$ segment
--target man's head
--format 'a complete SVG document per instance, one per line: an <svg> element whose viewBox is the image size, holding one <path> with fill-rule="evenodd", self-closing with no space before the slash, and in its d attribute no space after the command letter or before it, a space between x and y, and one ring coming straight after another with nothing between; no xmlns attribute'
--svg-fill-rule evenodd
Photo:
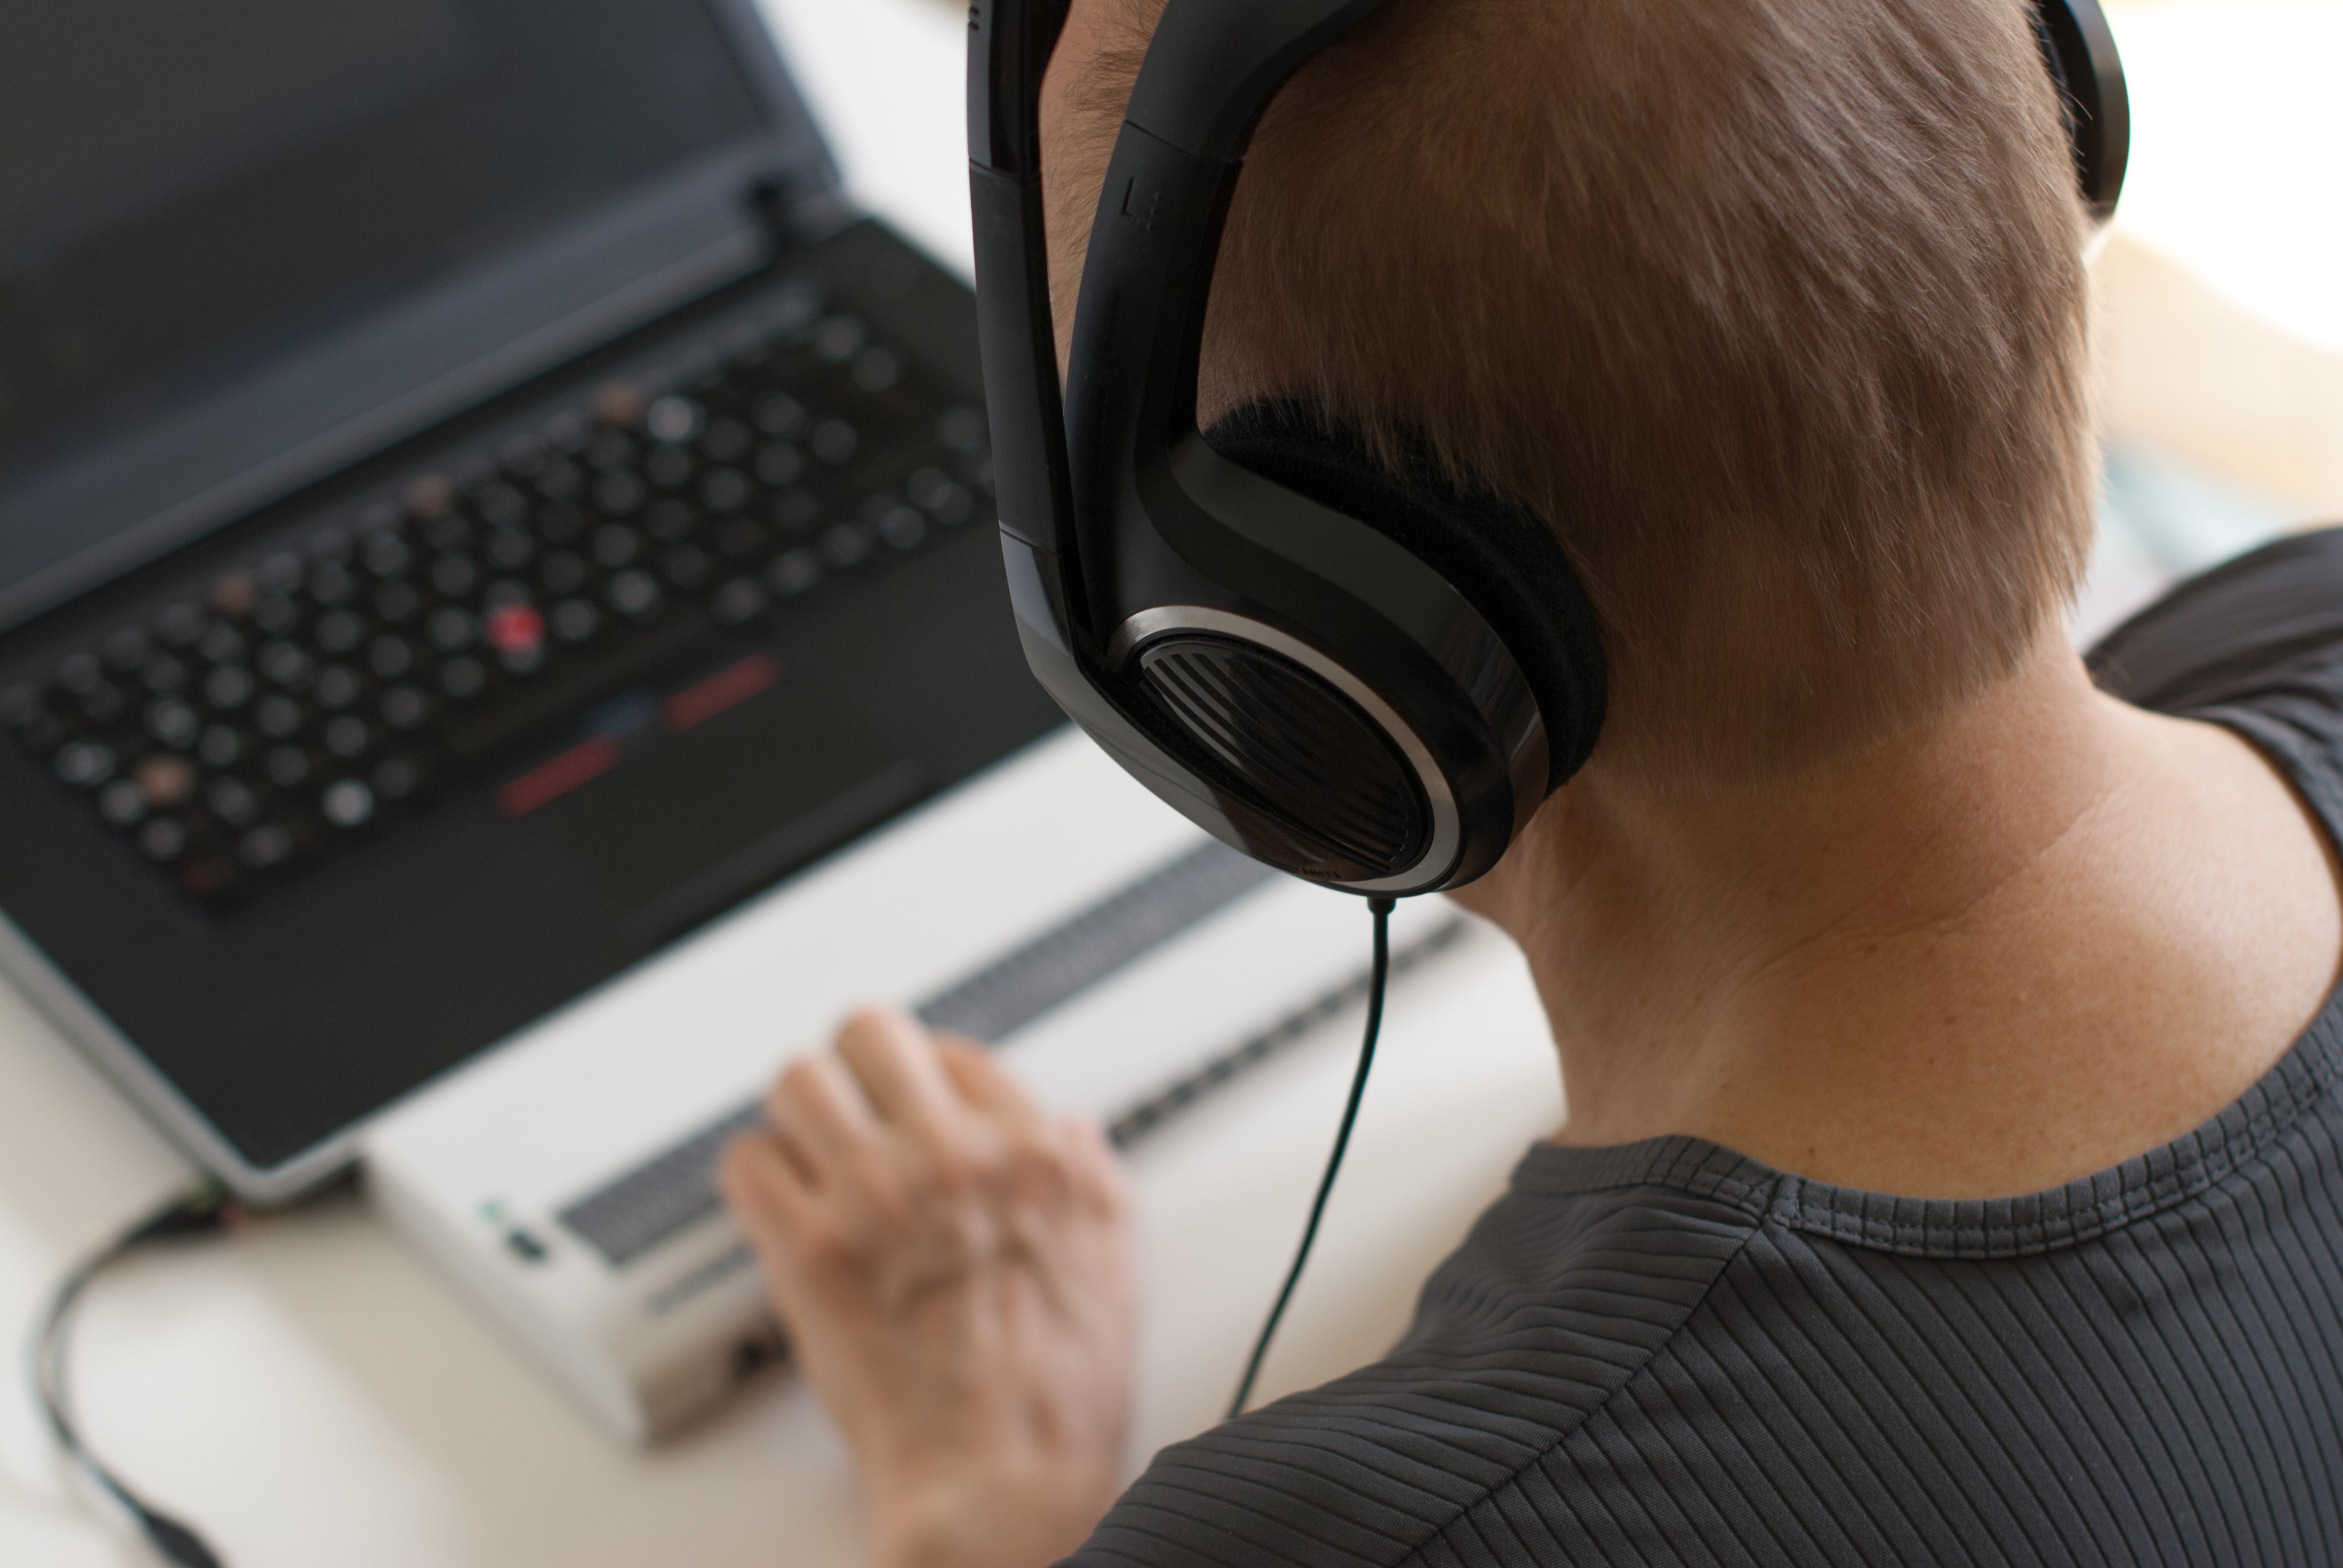
<svg viewBox="0 0 2343 1568"><path fill-rule="evenodd" d="M1306 67L1272 108L1249 158L1222 253L1202 370L1205 421L1258 397L1302 396L1379 439L1423 438L1463 477L1524 503L1555 528L1586 579L1612 656L1613 712L1598 763L1665 789L1722 789L1795 772L1942 713L2008 670L2071 592L2089 543L2092 485L2080 206L2055 100L2019 0L1402 0ZM1063 328L1104 165L1161 0L1077 0L1049 95L1053 239Z"/></svg>

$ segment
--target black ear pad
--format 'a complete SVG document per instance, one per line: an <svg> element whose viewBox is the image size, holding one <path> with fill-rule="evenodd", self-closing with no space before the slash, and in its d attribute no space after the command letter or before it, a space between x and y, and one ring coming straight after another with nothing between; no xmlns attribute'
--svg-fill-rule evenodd
<svg viewBox="0 0 2343 1568"><path fill-rule="evenodd" d="M1247 405L1214 426L1205 438L1223 457L1312 500L1368 525L1410 551L1452 585L1478 610L1517 662L1547 725L1551 752L1550 788L1558 788L1582 768L1597 742L1607 708L1607 675L1596 622L1579 579L1559 542L1542 521L1516 505L1456 488L1427 456L1411 458L1396 475L1380 463L1356 432L1343 430L1308 403L1282 400Z"/></svg>

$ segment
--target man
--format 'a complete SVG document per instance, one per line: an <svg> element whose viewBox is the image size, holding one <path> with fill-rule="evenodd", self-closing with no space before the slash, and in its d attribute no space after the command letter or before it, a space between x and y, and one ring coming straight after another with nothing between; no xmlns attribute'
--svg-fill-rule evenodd
<svg viewBox="0 0 2343 1568"><path fill-rule="evenodd" d="M1615 693L1601 749L1465 903L1522 944L1554 1026L1571 1117L1427 1286L1417 1324L1387 1361L1166 1452L1120 1503L1112 1498L1129 1395L1132 1282L1121 1191L1095 1132L1050 1123L981 1051L874 1013L774 1090L771 1132L733 1150L724 1171L802 1362L863 1464L878 1561L889 1568L1079 1564L1999 1561L2343 1561L2343 1007L2330 1002L2343 950L2334 831L2343 810L2343 541L2299 540L2194 585L2110 640L2095 685L2061 627L2092 533L2084 227L2052 93L2018 0L1400 0L1299 75L1264 123L1231 217L1204 365L1207 417L1263 397L1304 397L1371 432L1427 442L1460 476L1526 505L1571 550L1604 626ZM1161 0L1078 0L1047 93L1062 326L1105 156Z"/></svg>

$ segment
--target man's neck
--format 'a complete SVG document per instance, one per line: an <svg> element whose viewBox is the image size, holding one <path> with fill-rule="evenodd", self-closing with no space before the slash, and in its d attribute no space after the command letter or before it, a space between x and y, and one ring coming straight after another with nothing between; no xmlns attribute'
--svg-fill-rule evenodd
<svg viewBox="0 0 2343 1568"><path fill-rule="evenodd" d="M2330 846L2288 787L2258 755L2228 733L2146 715L2096 693L2064 637L2051 635L2017 672L1948 719L1785 784L1725 797L1662 797L1591 770L1554 799L1503 868L1465 900L1510 930L1527 954L1555 1030L1572 1114L1563 1141L1594 1146L1689 1132L1824 1180L1925 1196L1981 1196L2029 1191L2085 1174L2186 1132L2243 1091L2286 1050L2335 985L2343 929Z"/></svg>

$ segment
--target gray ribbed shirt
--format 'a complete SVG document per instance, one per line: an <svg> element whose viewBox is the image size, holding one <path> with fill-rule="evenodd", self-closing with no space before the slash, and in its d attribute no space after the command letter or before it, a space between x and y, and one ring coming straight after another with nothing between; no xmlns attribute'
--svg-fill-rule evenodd
<svg viewBox="0 0 2343 1568"><path fill-rule="evenodd" d="M1602 1151L1534 1148L1502 1197L1428 1282L1413 1329L1385 1361L1163 1452L1072 1564L1385 1564L1425 1568L1538 1564L2004 1563L2343 1563L2343 1000L2334 1001L2261 1082L2195 1133L2096 1176L2026 1198L1920 1201L1827 1186L1686 1138ZM2189 584L2111 637L2093 657L2102 684L2143 705L2229 725L2278 761L2336 837L2343 839L2343 531L2288 541Z"/></svg>

